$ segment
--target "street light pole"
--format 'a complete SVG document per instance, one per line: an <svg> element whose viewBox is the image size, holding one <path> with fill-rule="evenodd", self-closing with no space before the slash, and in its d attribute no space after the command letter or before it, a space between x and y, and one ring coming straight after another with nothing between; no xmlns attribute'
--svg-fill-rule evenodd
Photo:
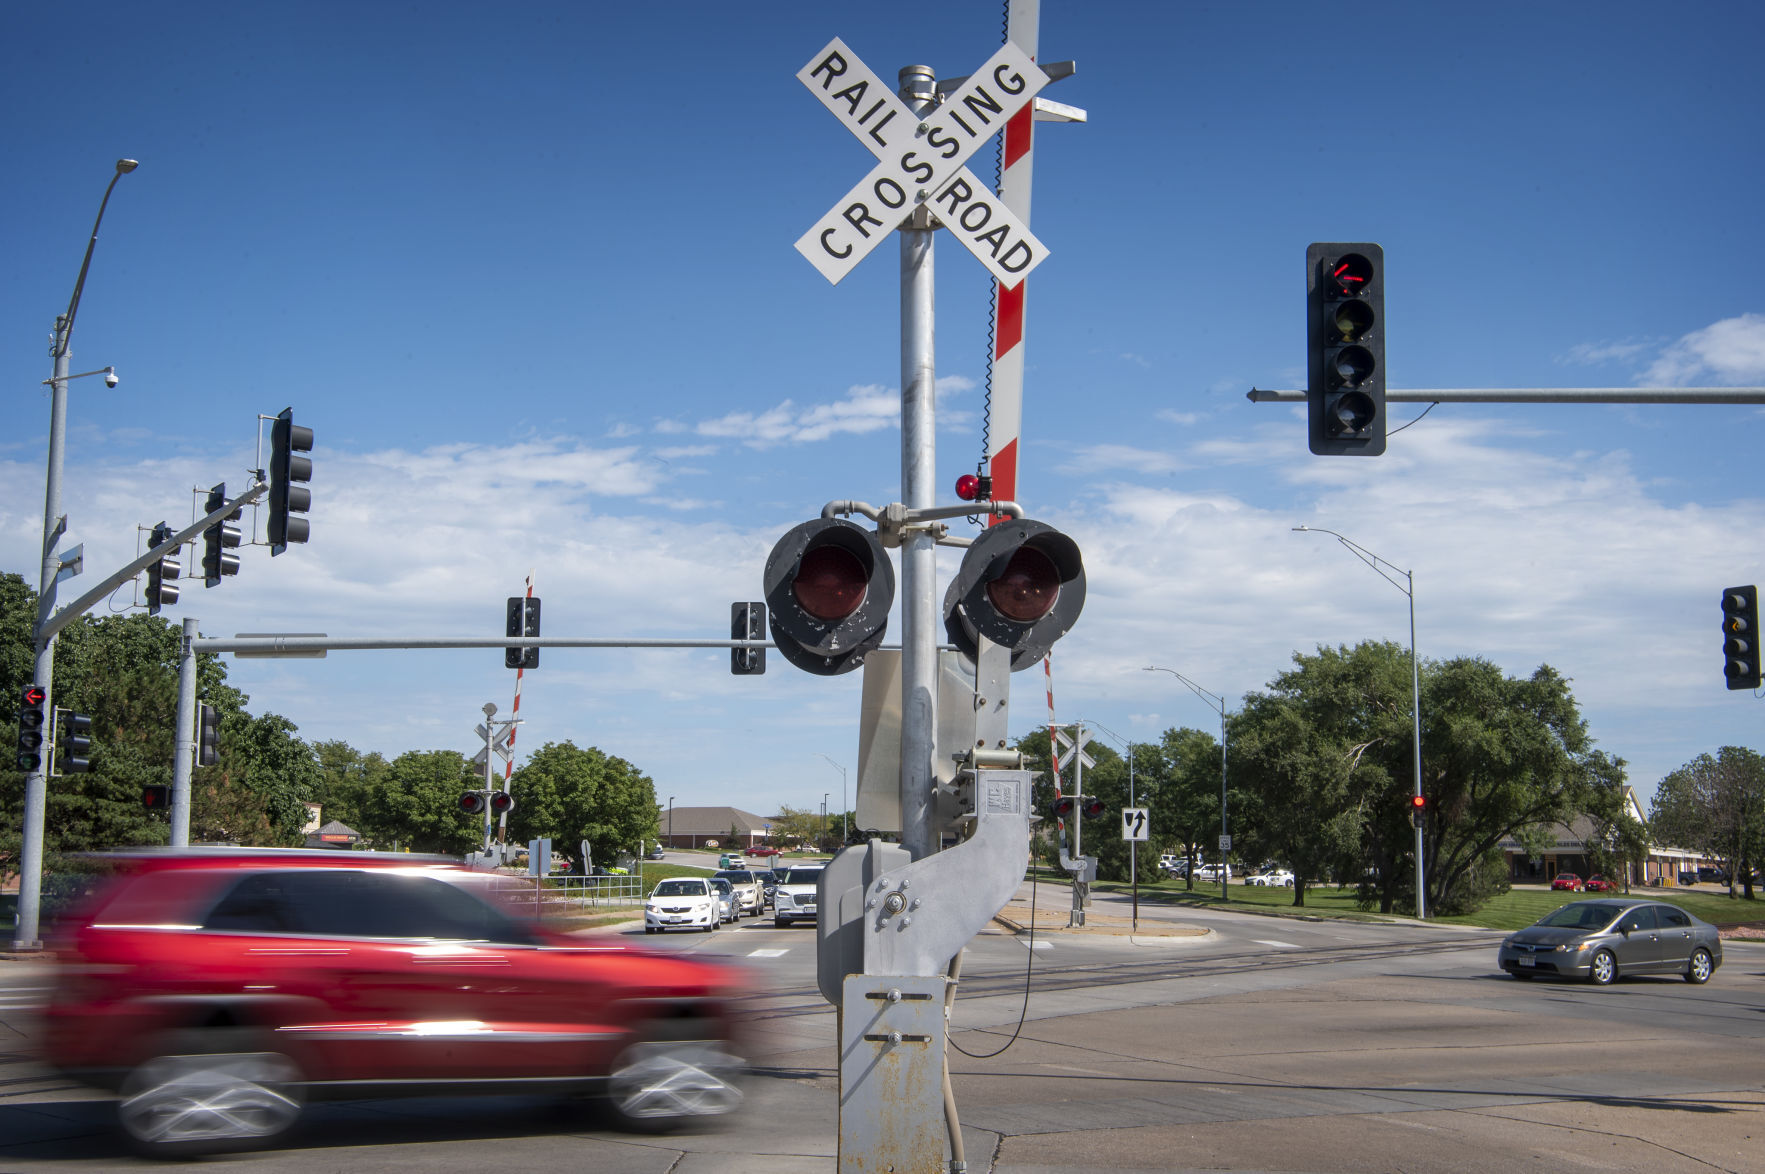
<svg viewBox="0 0 1765 1174"><path fill-rule="evenodd" d="M1329 534L1407 596L1409 605L1410 637L1410 655L1412 671L1413 769L1413 796L1418 799L1422 798L1421 738L1419 696L1419 671L1416 641L1413 572L1399 568L1337 532L1331 530L1300 525L1293 527L1293 531ZM1427 919L1426 906L1424 852L1424 831L1419 817L1416 822L1414 839L1416 906L1418 919ZM1404 577L1402 585L1386 569Z"/></svg>
<svg viewBox="0 0 1765 1174"><path fill-rule="evenodd" d="M849 816L847 802L847 775L846 768L824 753L816 752L818 756L823 758L838 769L842 776L842 844L850 843Z"/></svg>
<svg viewBox="0 0 1765 1174"><path fill-rule="evenodd" d="M1221 814L1222 818L1220 876L1223 900L1227 899L1228 868L1226 859L1229 830L1227 824L1227 714L1224 698L1202 688L1182 674L1171 669L1149 664L1142 671L1160 671L1172 675L1216 709L1220 715L1221 775Z"/></svg>
<svg viewBox="0 0 1765 1174"><path fill-rule="evenodd" d="M675 799L675 796L671 795L668 799L668 833L669 847L673 848L672 817Z"/></svg>
<svg viewBox="0 0 1765 1174"><path fill-rule="evenodd" d="M53 706L53 674L54 634L43 636L44 627L53 616L56 590L61 571L59 540L65 529L61 487L64 458L71 335L100 226L111 194L119 178L139 166L135 159L118 160L98 212L67 311L56 319L52 346L51 417L45 493L44 529L38 607L33 630L34 665L33 682L46 690L45 708ZM20 880L14 950L41 950L38 934L46 805L47 774L41 767L26 773L22 835L19 860Z"/></svg>

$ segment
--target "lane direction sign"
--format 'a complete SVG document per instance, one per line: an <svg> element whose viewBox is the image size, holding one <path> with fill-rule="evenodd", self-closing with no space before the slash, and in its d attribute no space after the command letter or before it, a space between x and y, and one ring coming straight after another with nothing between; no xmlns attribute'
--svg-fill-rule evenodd
<svg viewBox="0 0 1765 1174"><path fill-rule="evenodd" d="M1122 837L1123 841L1144 842L1149 841L1149 808L1123 808L1122 813Z"/></svg>
<svg viewBox="0 0 1765 1174"><path fill-rule="evenodd" d="M923 120L837 37L797 73L798 78L880 162L795 243L798 251L832 283L837 283L918 208L925 205L1007 287L1015 286L1046 257L1047 250L990 189L962 164L1048 83L1047 75L1018 47L1008 42Z"/></svg>

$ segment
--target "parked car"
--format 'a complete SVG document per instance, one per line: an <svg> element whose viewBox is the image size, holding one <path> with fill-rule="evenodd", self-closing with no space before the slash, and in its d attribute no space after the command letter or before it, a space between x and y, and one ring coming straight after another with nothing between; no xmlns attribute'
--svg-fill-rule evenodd
<svg viewBox="0 0 1765 1174"><path fill-rule="evenodd" d="M759 873L749 868L719 870L712 878L726 880L733 888L739 902L738 916L743 914L758 916L764 912L766 895Z"/></svg>
<svg viewBox="0 0 1765 1174"><path fill-rule="evenodd" d="M1266 887L1293 887L1295 883L1295 877L1291 871L1284 869L1271 869L1246 877L1245 881L1246 885Z"/></svg>
<svg viewBox="0 0 1765 1174"><path fill-rule="evenodd" d="M1680 974L1693 984L1706 983L1723 959L1718 929L1669 904L1647 901L1604 898L1572 902L1546 915L1533 926L1505 938L1498 951L1498 964L1518 979L1529 979L1540 973L1584 979L1603 986L1630 974Z"/></svg>
<svg viewBox="0 0 1765 1174"><path fill-rule="evenodd" d="M664 857L664 849L662 845L658 844L647 853L647 858L651 860L662 860Z"/></svg>
<svg viewBox="0 0 1765 1174"><path fill-rule="evenodd" d="M1551 890L1556 891L1582 891L1583 883L1577 874L1565 872L1559 872L1551 882Z"/></svg>
<svg viewBox="0 0 1765 1174"><path fill-rule="evenodd" d="M700 929L708 932L716 929L723 919L716 893L706 878L690 877L675 877L660 881L647 899L645 909L645 932L652 933L679 927Z"/></svg>
<svg viewBox="0 0 1765 1174"><path fill-rule="evenodd" d="M780 855L780 849L766 845L757 845L747 849L746 854L750 856L768 857Z"/></svg>
<svg viewBox="0 0 1765 1174"><path fill-rule="evenodd" d="M117 1121L137 1146L159 1157L184 1157L267 1145L297 1124L306 1098L384 1095L388 1086L429 1095L502 1089L527 1095L536 1087L605 1093L617 1119L640 1129L736 1109L735 990L724 969L690 958L586 945L519 917L496 901L498 878L434 858L401 854L229 848L139 852L108 857L113 873L57 927L52 943L59 971L38 1033L43 1060L66 1075L120 1093Z"/></svg>
<svg viewBox="0 0 1765 1174"><path fill-rule="evenodd" d="M779 879L774 895L774 925L781 927L789 925L798 920L816 921L817 916L817 883L824 866L820 864L806 865L800 864L792 867Z"/></svg>
<svg viewBox="0 0 1765 1174"><path fill-rule="evenodd" d="M1200 864L1195 871L1195 880L1200 881L1219 883L1222 879L1229 881L1231 877L1231 870L1229 865L1213 864Z"/></svg>
<svg viewBox="0 0 1765 1174"><path fill-rule="evenodd" d="M1601 874L1595 874L1587 879L1583 886L1585 891L1606 893L1617 891L1620 887L1617 883Z"/></svg>
<svg viewBox="0 0 1765 1174"><path fill-rule="evenodd" d="M1697 872L1697 878L1699 882L1707 883L1728 884L1728 875L1725 870L1718 867L1698 867Z"/></svg>

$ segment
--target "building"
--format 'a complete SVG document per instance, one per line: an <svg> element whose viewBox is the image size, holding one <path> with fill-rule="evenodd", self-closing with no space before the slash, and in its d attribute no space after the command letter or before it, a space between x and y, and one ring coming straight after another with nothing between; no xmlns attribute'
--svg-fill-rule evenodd
<svg viewBox="0 0 1765 1174"><path fill-rule="evenodd" d="M1550 843L1535 855L1512 838L1503 839L1498 846L1507 857L1510 882L1548 884L1560 873L1566 872L1585 878L1594 870L1586 853L1586 845L1596 832L1595 821L1584 815L1575 817L1566 824L1557 822L1549 827ZM1673 884L1678 873L1714 863L1696 851L1651 844L1645 861L1629 866L1628 883L1634 885ZM1624 797L1628 815L1646 826L1646 821L1633 788L1625 786Z"/></svg>
<svg viewBox="0 0 1765 1174"><path fill-rule="evenodd" d="M723 849L744 849L760 844L769 838L773 826L769 819L730 806L686 807L669 806L662 809L659 815L660 842L669 847L682 848L717 847Z"/></svg>

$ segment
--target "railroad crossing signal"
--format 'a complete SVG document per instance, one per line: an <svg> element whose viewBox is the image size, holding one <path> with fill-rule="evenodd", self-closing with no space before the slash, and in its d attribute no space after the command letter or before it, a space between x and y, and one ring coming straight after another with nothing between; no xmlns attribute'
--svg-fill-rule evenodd
<svg viewBox="0 0 1765 1174"><path fill-rule="evenodd" d="M797 73L799 80L880 160L874 169L840 200L796 243L796 249L832 283L837 283L898 226L921 207L928 208L1006 287L1015 287L1048 253L1041 243L963 163L1048 83L1047 74L1015 43L1008 42L937 107L921 118L837 37Z"/></svg>
<svg viewBox="0 0 1765 1174"><path fill-rule="evenodd" d="M1011 651L1012 672L1037 664L1076 621L1085 601L1086 581L1080 550L1071 538L1045 524L1027 519L1009 519L984 531L965 552L959 571L947 590L944 605L946 630L951 642L973 659L977 652L979 635Z"/></svg>
<svg viewBox="0 0 1765 1174"><path fill-rule="evenodd" d="M821 518L792 527L775 545L764 568L765 602L774 643L782 655L797 667L818 675L839 675L857 668L884 637L895 588L894 570L876 535L853 522L838 518Z"/></svg>
<svg viewBox="0 0 1765 1174"><path fill-rule="evenodd" d="M1321 455L1381 455L1386 446L1385 328L1383 318L1383 249L1375 243L1313 243L1307 248L1308 360L1308 437L1311 452Z"/></svg>

